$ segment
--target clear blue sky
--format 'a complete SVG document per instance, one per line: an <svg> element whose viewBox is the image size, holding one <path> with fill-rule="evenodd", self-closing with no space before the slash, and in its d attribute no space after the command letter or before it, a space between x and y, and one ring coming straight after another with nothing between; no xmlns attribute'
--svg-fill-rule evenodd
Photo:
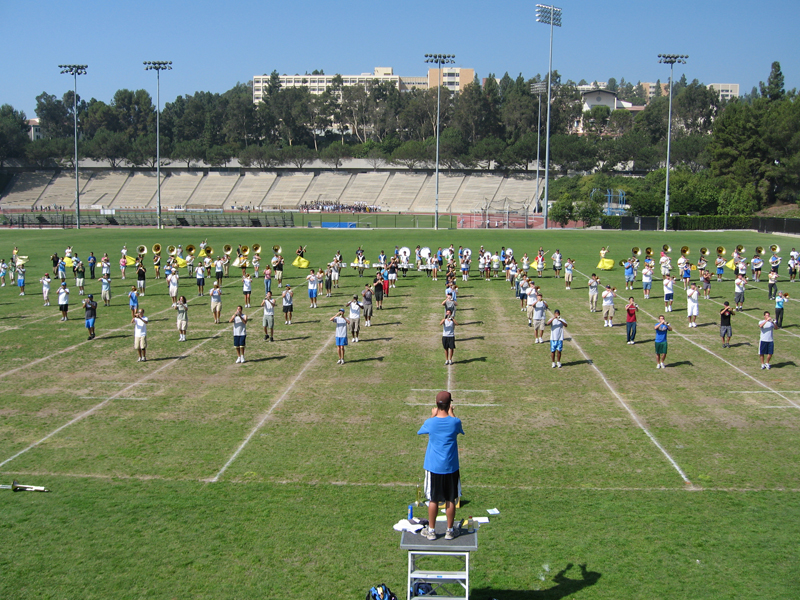
<svg viewBox="0 0 800 600"><path fill-rule="evenodd" d="M8 103L34 117L35 97L43 91L61 96L73 84L71 77L59 74L58 63L88 63L88 74L78 78L79 96L109 102L116 90L146 88L155 97L155 73L143 71L143 60L173 60L175 70L161 74L161 103L197 91L224 92L236 83L273 70L293 74L322 68L327 74L371 72L375 66L392 66L399 75L424 75L424 53L454 53L459 67L474 68L480 78L490 73L531 76L547 71L549 27L535 22L535 1L478 2L471 0L337 1L299 0L278 2L241 0L184 2L140 0L129 3L88 0L79 3L0 0L3 33L0 37L0 104ZM657 63L657 53L690 54L689 63L675 72L705 83L739 83L743 94L768 76L772 60L781 62L787 89L800 87L800 44L797 36L798 4L789 0L774 0L761 5L756 2L704 0L618 2L575 0L556 3L563 9L563 28L555 28L554 67L565 79L651 81L668 79L668 67Z"/></svg>

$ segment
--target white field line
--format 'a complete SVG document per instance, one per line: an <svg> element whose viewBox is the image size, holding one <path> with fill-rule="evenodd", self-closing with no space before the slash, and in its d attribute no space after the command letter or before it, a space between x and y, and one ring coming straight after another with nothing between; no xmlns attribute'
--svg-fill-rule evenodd
<svg viewBox="0 0 800 600"><path fill-rule="evenodd" d="M616 390L603 373L581 347L576 338L575 333L572 336L572 343L581 354L589 363L610 391L636 424L644 432L654 445L658 448L673 467L678 473L686 485L692 485L686 474L677 463L649 430L641 421L636 413L630 407Z"/></svg>
<svg viewBox="0 0 800 600"><path fill-rule="evenodd" d="M466 393L474 392L475 393L490 393L490 390L461 389L456 390L449 390L453 392ZM427 389L411 388L411 391L433 392L435 391L437 392L442 390L436 389Z"/></svg>
<svg viewBox="0 0 800 600"><path fill-rule="evenodd" d="M470 403L454 402L454 406L463 407L491 407L500 406L500 404L494 403ZM409 406L431 406L430 402L426 403L414 403L406 402L405 404Z"/></svg>
<svg viewBox="0 0 800 600"><path fill-rule="evenodd" d="M777 391L771 390L767 391L763 390L756 391L729 391L728 393L750 394L775 393L800 393L800 390L781 390Z"/></svg>
<svg viewBox="0 0 800 600"><path fill-rule="evenodd" d="M773 331L776 333L787 334L796 337L800 337L800 335L794 333L782 328L783 329L778 329ZM741 312L739 313L735 313L745 316L749 317L757 321L761 319L760 318L752 315L747 312ZM714 300L709 301L720 306L724 306L724 304ZM763 318L763 312L762 315Z"/></svg>
<svg viewBox="0 0 800 600"><path fill-rule="evenodd" d="M47 356L34 360L14 369L0 372L0 379L8 376L27 368L31 367L65 353L70 352L86 344L91 342L87 340L58 351ZM128 323L127 325L97 335L95 339L102 338L118 332L131 329ZM171 307L149 315L151 318L174 310ZM196 296L187 300L187 303L199 298L207 301L207 296L200 297ZM75 322L79 322L83 319L76 319Z"/></svg>
<svg viewBox="0 0 800 600"><path fill-rule="evenodd" d="M283 401L291 391L306 371L327 348L334 339L332 335L320 348L314 356L307 362L285 390L281 396L275 401L229 459L215 476L208 481L212 483L217 482L227 469L236 459L253 437L264 424L274 411Z"/></svg>
<svg viewBox="0 0 800 600"><path fill-rule="evenodd" d="M780 392L775 390L765 383L746 372L727 360L707 348L696 342L690 337L683 334L674 329L672 333L678 336L718 359L720 361L728 365L737 371L771 392L781 397L794 407L800 409L800 404L796 403ZM640 307L640 311L647 315L656 322L657 318ZM574 270L588 279L590 278L585 274L577 270Z"/></svg>
<svg viewBox="0 0 800 600"><path fill-rule="evenodd" d="M201 342L190 349L184 354L171 360L155 370L136 381L128 385L115 394L111 395L101 402L93 407L85 411L39 440L0 463L0 467L2 467L16 458L36 447L56 435L61 431L73 424L78 422L101 409L112 400L120 398L127 392L138 385L154 377L159 373L173 365L180 360L188 356L208 342L214 339L223 333L221 330L218 334Z"/></svg>
<svg viewBox="0 0 800 600"><path fill-rule="evenodd" d="M131 400L144 401L149 400L149 398L133 397L118 397L113 399L122 400ZM106 400L111 398L104 396L82 396L78 399L91 399Z"/></svg>
<svg viewBox="0 0 800 600"><path fill-rule="evenodd" d="M768 288L760 288L752 284L756 282L748 282L747 285L748 287L762 291L768 292ZM790 283L788 280L779 283L778 289L782 291L785 291L785 288L781 290L781 284L790 285ZM789 299L790 303L792 301L798 302L799 300L790 296ZM757 282L760 283L762 282Z"/></svg>
<svg viewBox="0 0 800 600"><path fill-rule="evenodd" d="M753 408L760 409L790 409L795 407L784 405L780 406L757 406Z"/></svg>

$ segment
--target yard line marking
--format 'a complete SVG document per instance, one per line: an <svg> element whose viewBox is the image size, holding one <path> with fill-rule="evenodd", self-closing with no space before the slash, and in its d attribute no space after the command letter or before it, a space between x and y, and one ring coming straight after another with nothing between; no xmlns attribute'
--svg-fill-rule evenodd
<svg viewBox="0 0 800 600"><path fill-rule="evenodd" d="M692 485L686 474L677 463L649 430L641 421L636 413L631 409L597 366L584 351L577 341L574 332L572 338L572 343L589 363L621 405L628 413L633 421L638 425L651 441L662 453L682 478L685 484Z"/></svg>
<svg viewBox="0 0 800 600"><path fill-rule="evenodd" d="M490 393L490 390L485 390L463 389L457 390L450 390L456 392L467 392L486 393ZM411 391L420 391L425 392L442 391L437 389L427 389L411 388Z"/></svg>
<svg viewBox="0 0 800 600"><path fill-rule="evenodd" d="M786 409L793 408L795 407L784 405L780 406L757 406L753 408L773 409Z"/></svg>
<svg viewBox="0 0 800 600"><path fill-rule="evenodd" d="M774 332L782 332L789 335L796 337L800 337L800 335L793 333L782 328L780 329L775 329ZM751 318L758 321L760 318L752 315L745 311L741 311L743 312L737 313ZM723 304L714 300L710 300L711 302L720 306L724 306ZM761 315L763 318L763 310Z"/></svg>
<svg viewBox="0 0 800 600"><path fill-rule="evenodd" d="M781 390L777 391L773 390L759 390L755 391L729 391L728 393L752 394L775 393L800 393L800 390Z"/></svg>
<svg viewBox="0 0 800 600"><path fill-rule="evenodd" d="M159 373L179 361L187 357L196 350L223 333L221 330L217 335L211 337L201 342L188 350L185 354L171 360L152 372L144 376L137 381L128 385L118 392L108 397L102 402L87 410L42 438L0 463L1 467L46 441L57 434L64 429L101 409L112 400L117 399L134 387L152 378Z"/></svg>
<svg viewBox="0 0 800 600"><path fill-rule="evenodd" d="M122 400L139 400L144 401L149 400L148 398L132 397L117 397L113 399ZM97 397L92 396L82 396L78 399L96 399L107 400L111 398L104 396Z"/></svg>
<svg viewBox="0 0 800 600"><path fill-rule="evenodd" d="M464 403L458 402L453 404L459 407L491 407L500 406L500 404L494 403ZM414 403L406 402L405 404L409 406L430 406L430 403Z"/></svg>
<svg viewBox="0 0 800 600"><path fill-rule="evenodd" d="M91 342L87 340L56 352L50 355L36 359L21 366L11 370L0 372L0 379L8 376L17 372L53 358L57 356L73 350ZM126 324L125 326L105 332L96 336L96 338L103 338L119 331L129 330L131 324ZM175 310L171 307L149 315L150 318ZM198 298L206 299L207 296L200 297L196 296L186 302L190 302ZM74 319L77 323L83 319ZM213 339L218 336L214 336L208 339Z"/></svg>
<svg viewBox="0 0 800 600"><path fill-rule="evenodd" d="M673 333L723 362L755 382L769 391L779 396L785 400L795 408L800 409L800 404L796 403L780 392L775 390L765 383L751 375L709 349L696 342L692 339L676 330L673 330ZM652 314L640 307L640 311L647 315L656 322L658 320ZM575 269L579 273L588 279L587 275Z"/></svg>
<svg viewBox="0 0 800 600"><path fill-rule="evenodd" d="M307 370L330 344L335 339L332 335L320 348L317 352L304 366L284 391L282 395L273 403L261 419L221 469L209 482L213 483L217 482L227 469L236 459L253 437L264 424L274 411L292 390L297 382Z"/></svg>

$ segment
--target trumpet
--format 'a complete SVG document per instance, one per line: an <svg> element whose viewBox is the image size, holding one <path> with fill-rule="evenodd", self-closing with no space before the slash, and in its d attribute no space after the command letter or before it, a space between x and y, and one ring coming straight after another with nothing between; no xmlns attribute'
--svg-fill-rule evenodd
<svg viewBox="0 0 800 600"><path fill-rule="evenodd" d="M154 244L152 248L152 252L155 254L160 254L162 249L161 244L157 243L155 244Z"/></svg>
<svg viewBox="0 0 800 600"><path fill-rule="evenodd" d="M170 245L167 249L168 255L173 256L175 256L177 253L177 249L174 245Z"/></svg>
<svg viewBox="0 0 800 600"><path fill-rule="evenodd" d="M250 249L247 245L242 245L241 247L241 251L242 255L247 256L249 256L251 250Z"/></svg>
<svg viewBox="0 0 800 600"><path fill-rule="evenodd" d="M642 252L640 248L638 247L633 247L631 250L632 254L635 256L640 256Z"/></svg>
<svg viewBox="0 0 800 600"><path fill-rule="evenodd" d="M261 252L261 248L260 244L253 244L252 247L252 251L257 254L258 254Z"/></svg>
<svg viewBox="0 0 800 600"><path fill-rule="evenodd" d="M145 255L147 252L147 247L144 245L139 245L137 248L137 254L140 255Z"/></svg>
<svg viewBox="0 0 800 600"><path fill-rule="evenodd" d="M186 246L186 249L187 255L193 256L195 252L196 249L194 245L190 244Z"/></svg>
<svg viewBox="0 0 800 600"><path fill-rule="evenodd" d="M741 254L742 252L743 254L746 250L745 246L741 245L737 245L736 247L736 251Z"/></svg>
<svg viewBox="0 0 800 600"><path fill-rule="evenodd" d="M662 251L665 253L671 253L672 249L671 248L668 244L664 244L662 247Z"/></svg>
<svg viewBox="0 0 800 600"><path fill-rule="evenodd" d="M758 254L759 255L764 253L764 247L760 246L757 246L755 249L756 254Z"/></svg>
<svg viewBox="0 0 800 600"><path fill-rule="evenodd" d="M689 254L690 252L690 247L686 246L682 246L680 250L681 254Z"/></svg>
<svg viewBox="0 0 800 600"><path fill-rule="evenodd" d="M770 252L775 253L780 253L780 246L774 244L769 247Z"/></svg>
<svg viewBox="0 0 800 600"><path fill-rule="evenodd" d="M213 247L209 246L206 246L204 250L204 252L207 257L211 257L213 254Z"/></svg>
<svg viewBox="0 0 800 600"><path fill-rule="evenodd" d="M718 246L716 249L717 254L721 255L725 255L726 254L726 250L724 246Z"/></svg>
<svg viewBox="0 0 800 600"><path fill-rule="evenodd" d="M233 249L231 245L230 244L226 244L223 248L223 252L225 255L229 255L232 253Z"/></svg>
<svg viewBox="0 0 800 600"><path fill-rule="evenodd" d="M274 254L281 254L282 252L282 248L280 245L276 244L272 246L272 249Z"/></svg>
<svg viewBox="0 0 800 600"><path fill-rule="evenodd" d="M706 247L701 247L700 252L701 255L704 256L708 256L709 254L709 249Z"/></svg>

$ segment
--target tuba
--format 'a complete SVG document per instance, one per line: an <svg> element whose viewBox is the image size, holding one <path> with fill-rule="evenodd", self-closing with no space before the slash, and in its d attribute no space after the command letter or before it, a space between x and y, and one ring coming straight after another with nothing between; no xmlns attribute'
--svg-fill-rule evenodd
<svg viewBox="0 0 800 600"><path fill-rule="evenodd" d="M745 246L740 244L736 246L736 251L741 254L742 252L743 254L746 250Z"/></svg>
<svg viewBox="0 0 800 600"><path fill-rule="evenodd" d="M669 244L664 244L662 247L662 251L667 254L671 253L671 246L667 245Z"/></svg>
<svg viewBox="0 0 800 600"><path fill-rule="evenodd" d="M780 253L780 246L774 244L769 247L770 252L775 253L775 254Z"/></svg>
<svg viewBox="0 0 800 600"><path fill-rule="evenodd" d="M213 247L211 246L206 246L204 250L204 252L207 257L211 257L213 254Z"/></svg>
<svg viewBox="0 0 800 600"><path fill-rule="evenodd" d="M247 256L249 256L251 249L246 245L242 245L241 247L241 251L242 255Z"/></svg>
<svg viewBox="0 0 800 600"><path fill-rule="evenodd" d="M690 252L690 247L686 246L682 246L680 250L680 253L683 254L689 254Z"/></svg>
<svg viewBox="0 0 800 600"><path fill-rule="evenodd" d="M167 249L168 255L173 256L175 256L177 253L177 249L174 245L170 245Z"/></svg>
<svg viewBox="0 0 800 600"><path fill-rule="evenodd" d="M260 244L253 244L252 247L252 251L256 254L260 254L261 250L261 248Z"/></svg>
<svg viewBox="0 0 800 600"><path fill-rule="evenodd" d="M638 247L633 247L632 246L631 251L634 256L640 256L642 252L640 248Z"/></svg>
<svg viewBox="0 0 800 600"><path fill-rule="evenodd" d="M755 249L755 253L759 255L763 254L764 252L764 247L760 246L757 246Z"/></svg>
<svg viewBox="0 0 800 600"><path fill-rule="evenodd" d="M144 245L139 245L137 248L137 254L140 255L145 255L147 252L147 247Z"/></svg>
<svg viewBox="0 0 800 600"><path fill-rule="evenodd" d="M187 255L193 256L195 252L196 249L194 245L190 244L186 246L186 249Z"/></svg>
<svg viewBox="0 0 800 600"><path fill-rule="evenodd" d="M465 259L469 259L471 257L472 253L471 249L469 248L465 248L463 251L463 256Z"/></svg>
<svg viewBox="0 0 800 600"><path fill-rule="evenodd" d="M233 250L231 245L230 244L226 244L223 248L223 252L225 255L229 255L231 254Z"/></svg>
<svg viewBox="0 0 800 600"><path fill-rule="evenodd" d="M154 244L152 248L152 252L155 254L160 254L161 252L161 244L157 243L155 244Z"/></svg>
<svg viewBox="0 0 800 600"><path fill-rule="evenodd" d="M272 249L274 254L281 254L282 252L282 248L280 245L276 244L272 246Z"/></svg>
<svg viewBox="0 0 800 600"><path fill-rule="evenodd" d="M647 247L645 250L645 254L649 257L653 255L653 250L651 247Z"/></svg>
<svg viewBox="0 0 800 600"><path fill-rule="evenodd" d="M716 249L717 254L720 255L725 255L726 253L726 248L723 246L718 246Z"/></svg>
<svg viewBox="0 0 800 600"><path fill-rule="evenodd" d="M626 262L624 259L620 259L619 263L619 266L624 267Z"/></svg>
<svg viewBox="0 0 800 600"><path fill-rule="evenodd" d="M700 252L701 255L704 256L708 256L710 252L708 248L706 247L701 247Z"/></svg>

